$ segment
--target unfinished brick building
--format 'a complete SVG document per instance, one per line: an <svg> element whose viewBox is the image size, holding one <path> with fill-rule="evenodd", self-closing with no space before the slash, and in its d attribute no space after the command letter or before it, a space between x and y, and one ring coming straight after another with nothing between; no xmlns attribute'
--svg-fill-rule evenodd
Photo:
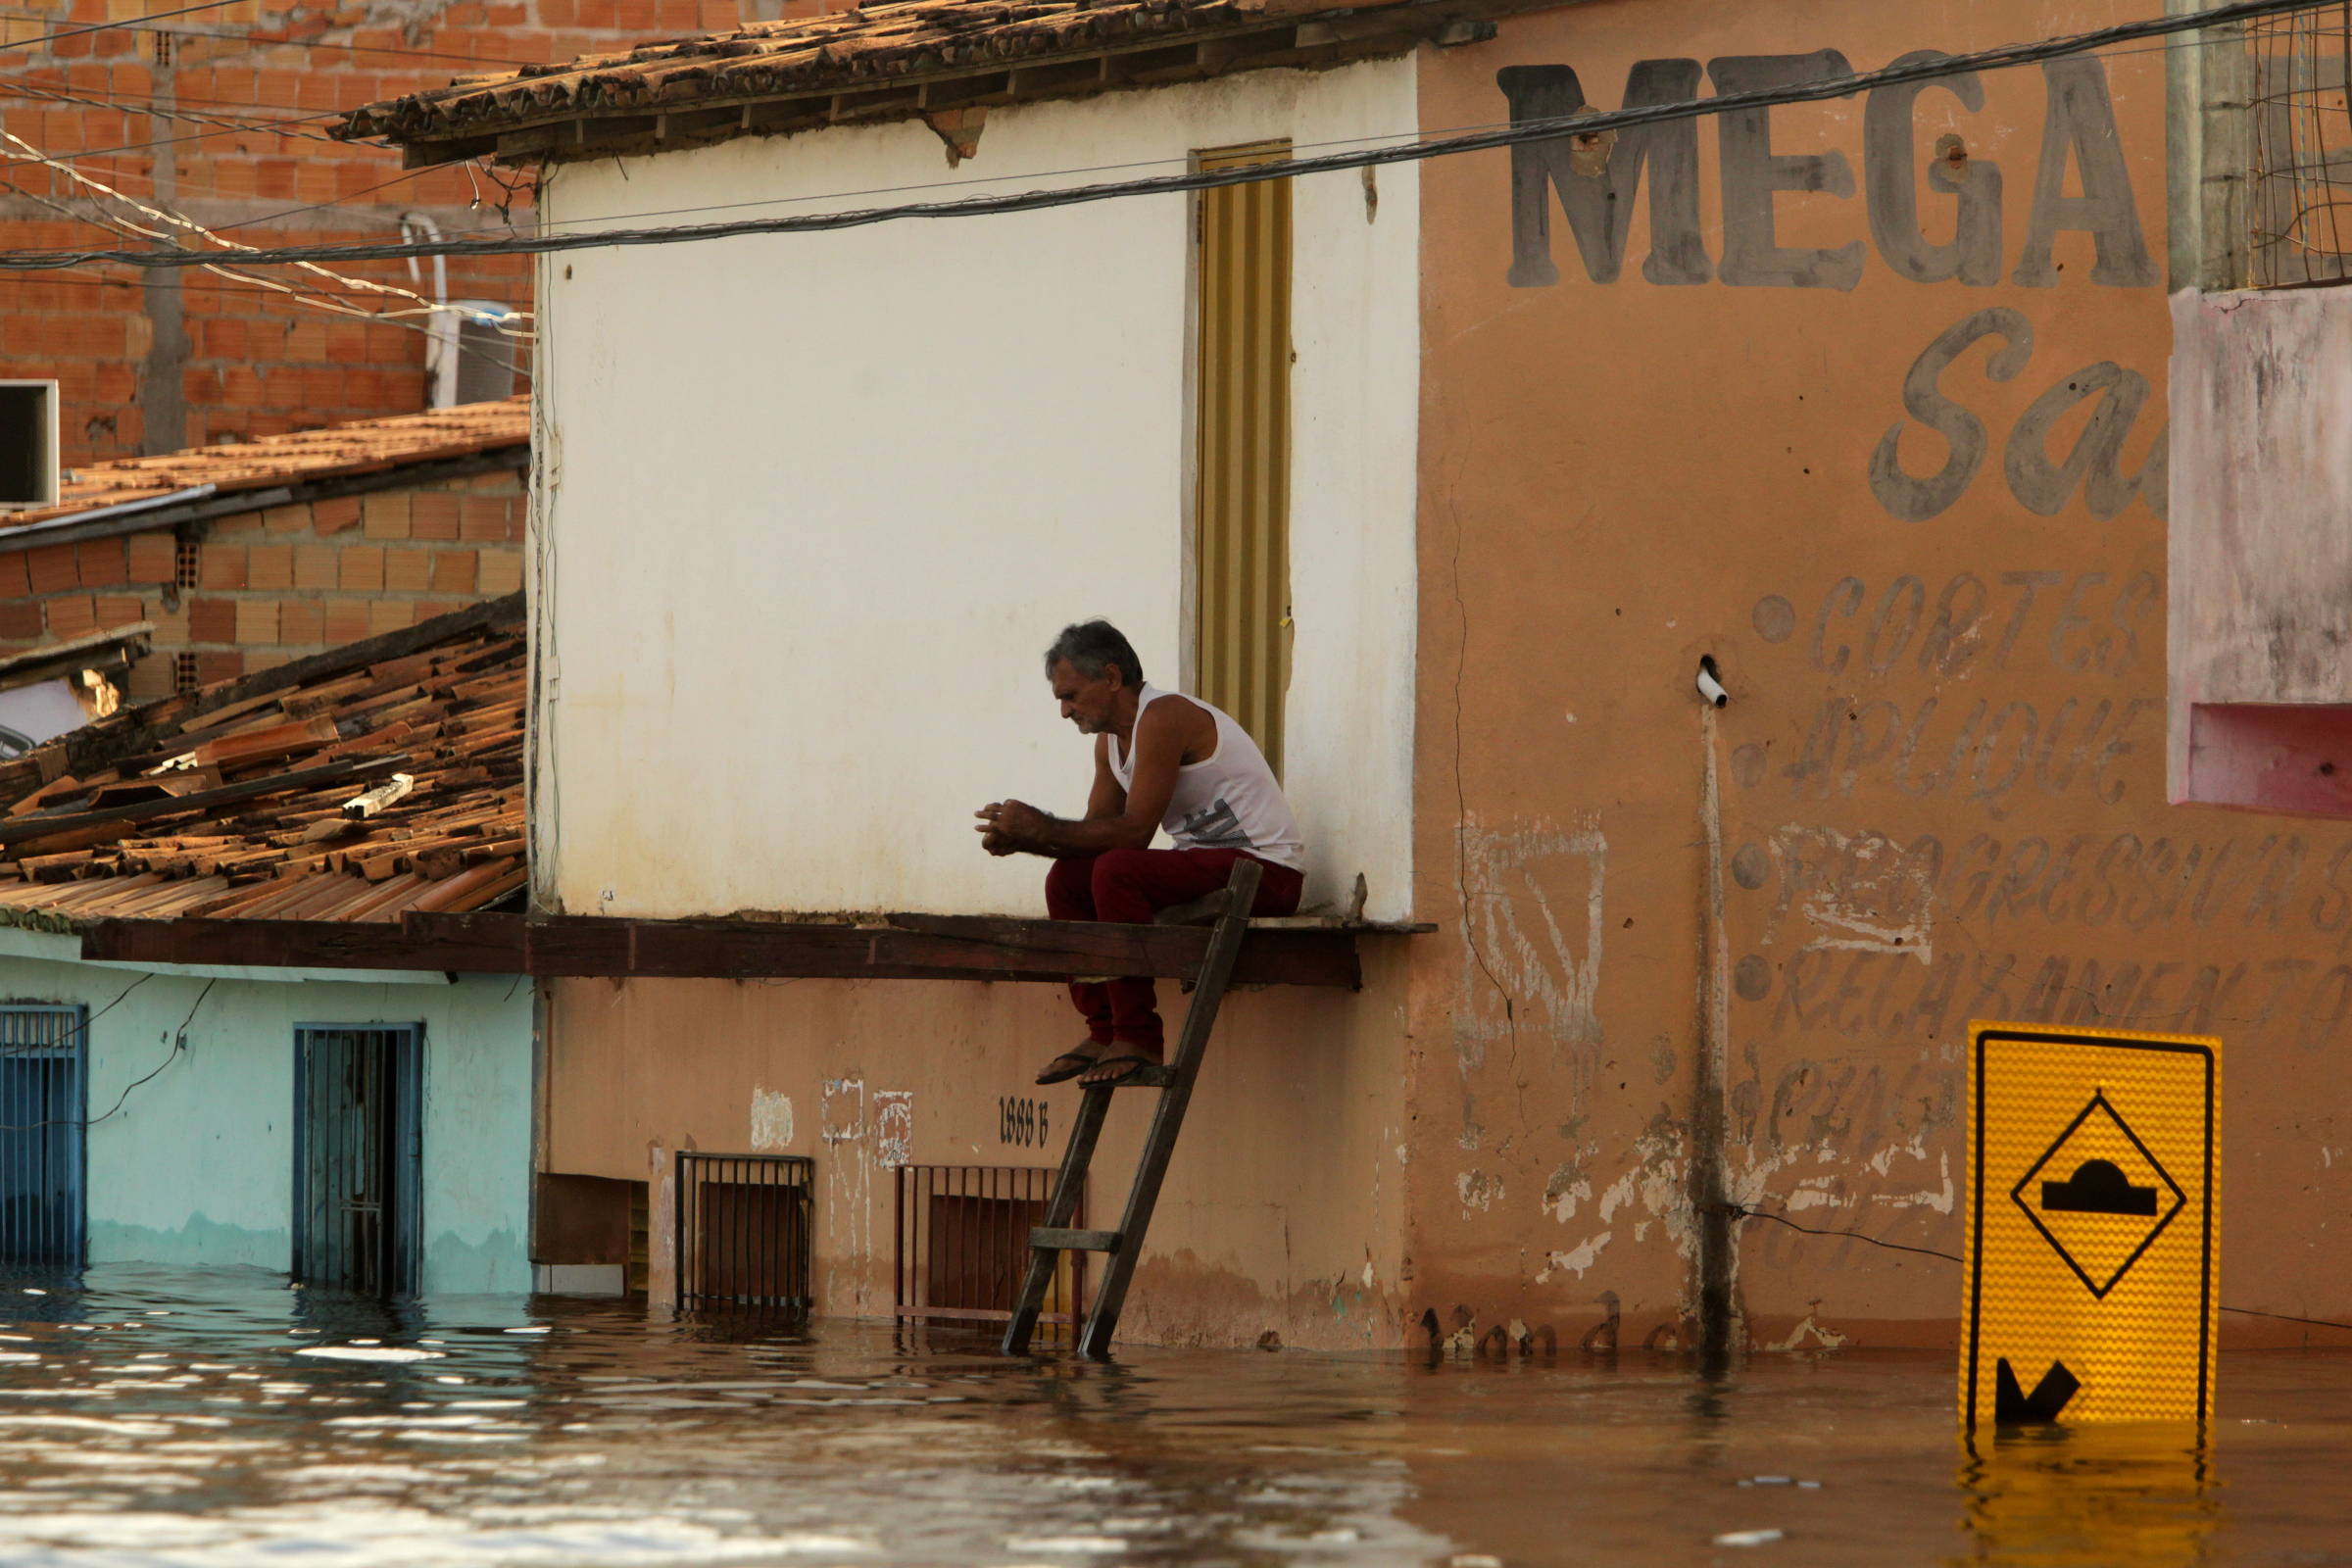
<svg viewBox="0 0 2352 1568"><path fill-rule="evenodd" d="M130 667L123 683L130 698L163 695L267 668L332 647L402 628L521 586L529 442L527 401L519 398L72 469L61 506L13 515L0 530L0 655L150 624L153 653Z"/></svg>
<svg viewBox="0 0 2352 1568"><path fill-rule="evenodd" d="M237 0L188 12L186 0L19 0L0 6L0 249L146 249L158 235L194 247L384 241L442 234L530 225L531 179L472 165L405 172L396 149L335 142L323 133L342 110L476 72L579 55L785 13L783 0L400 0L372 7ZM0 376L59 380L63 460L69 466L421 410L431 404L503 396L527 384L527 340L481 325L454 350L432 350L453 386L436 400L426 374L433 311L415 300L279 267L262 283L193 270L146 271L120 265L0 276ZM439 300L529 310L528 259L497 258L471 262L348 264L336 273Z"/></svg>

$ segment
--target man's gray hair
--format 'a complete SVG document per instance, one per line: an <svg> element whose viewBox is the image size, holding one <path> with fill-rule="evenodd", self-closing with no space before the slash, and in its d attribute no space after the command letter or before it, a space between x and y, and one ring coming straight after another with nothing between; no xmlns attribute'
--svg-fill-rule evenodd
<svg viewBox="0 0 2352 1568"><path fill-rule="evenodd" d="M1108 665L1118 665L1128 686L1139 687L1145 682L1140 661L1128 639L1107 620L1097 619L1066 625L1045 653L1045 663L1049 675L1057 662L1067 662L1089 679L1101 678Z"/></svg>

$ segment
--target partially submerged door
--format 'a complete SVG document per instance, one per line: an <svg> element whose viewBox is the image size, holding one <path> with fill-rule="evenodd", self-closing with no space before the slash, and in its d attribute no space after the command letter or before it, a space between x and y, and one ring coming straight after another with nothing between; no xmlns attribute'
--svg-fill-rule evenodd
<svg viewBox="0 0 2352 1568"><path fill-rule="evenodd" d="M85 1221L84 1189L87 1052L85 1010L77 1005L0 1005L0 1262L77 1266L83 1261Z"/></svg>
<svg viewBox="0 0 2352 1568"><path fill-rule="evenodd" d="M415 1292L420 1271L421 1026L307 1026L297 1029L294 1277L308 1283L380 1295Z"/></svg>

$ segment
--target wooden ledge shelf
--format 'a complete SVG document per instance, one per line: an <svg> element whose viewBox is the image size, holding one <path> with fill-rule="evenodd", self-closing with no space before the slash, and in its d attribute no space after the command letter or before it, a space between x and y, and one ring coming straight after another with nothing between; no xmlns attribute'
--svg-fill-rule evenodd
<svg viewBox="0 0 2352 1568"><path fill-rule="evenodd" d="M891 915L869 925L724 919L644 920L618 917L411 912L396 923L212 918L93 920L81 928L81 956L98 961L300 968L367 968L581 977L942 979L1062 983L1075 975L1122 974L1186 979L1200 967L1209 934L1206 928L979 916ZM1360 988L1359 937L1422 934L1435 927L1295 917L1252 921L1232 975L1236 983Z"/></svg>

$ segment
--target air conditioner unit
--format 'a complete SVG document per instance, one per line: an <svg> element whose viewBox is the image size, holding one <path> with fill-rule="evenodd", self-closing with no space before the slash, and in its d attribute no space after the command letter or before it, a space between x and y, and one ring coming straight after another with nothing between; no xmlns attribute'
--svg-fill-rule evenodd
<svg viewBox="0 0 2352 1568"><path fill-rule="evenodd" d="M59 482L59 382L55 380L0 379L0 510L50 507L57 503Z"/></svg>
<svg viewBox="0 0 2352 1568"><path fill-rule="evenodd" d="M482 300L451 301L451 312L458 320L454 402L464 404L502 400L513 396L516 390L516 353L518 339L500 329L519 326L519 314L508 305Z"/></svg>

